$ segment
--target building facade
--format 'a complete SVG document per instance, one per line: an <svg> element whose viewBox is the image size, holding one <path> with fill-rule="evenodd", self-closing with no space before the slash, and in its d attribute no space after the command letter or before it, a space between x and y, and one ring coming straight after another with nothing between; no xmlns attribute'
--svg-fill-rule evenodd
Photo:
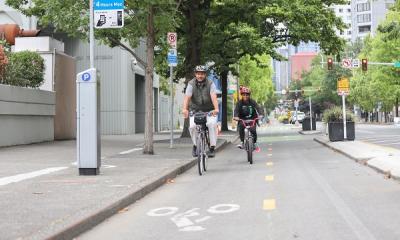
<svg viewBox="0 0 400 240"><path fill-rule="evenodd" d="M353 26L352 21L352 15L353 15L351 2L347 3L349 4L341 5L335 5L331 8L334 12L337 17L340 17L346 26L347 27L343 30L336 30L336 35L341 37L347 41L350 41L352 38L353 29L352 26Z"/></svg>
<svg viewBox="0 0 400 240"><path fill-rule="evenodd" d="M96 42L95 47L95 66L98 70L100 79L101 115L101 133L105 135L131 134L144 132L145 115L145 72L143 67L139 66L130 53L119 47L111 48ZM71 39L62 34L54 34L46 30L41 32L42 35L50 35L64 43L64 52L68 55L74 57L76 62L76 71L80 72L89 68L89 47L88 43L77 39ZM5 0L0 0L0 24L17 24L24 29L37 29L37 19L24 16L19 12L5 5ZM159 78L157 74L154 74L154 120L154 128L157 132L159 128ZM145 42L141 41L140 45L133 50L146 62Z"/></svg>
<svg viewBox="0 0 400 240"><path fill-rule="evenodd" d="M351 0L352 16L352 36L351 40L354 41L358 38L363 38L369 34L374 35L378 26L385 17L386 14L390 7L394 4L394 0L373 0L375 1L367 0Z"/></svg>

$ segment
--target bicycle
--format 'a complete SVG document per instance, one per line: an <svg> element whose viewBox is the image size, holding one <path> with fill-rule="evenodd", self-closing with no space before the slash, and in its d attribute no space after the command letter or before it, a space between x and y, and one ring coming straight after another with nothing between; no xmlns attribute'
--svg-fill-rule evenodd
<svg viewBox="0 0 400 240"><path fill-rule="evenodd" d="M247 153L247 159L250 164L253 164L253 152L255 149L254 141L253 136L250 131L250 128L254 127L257 122L260 118L258 118L258 117L254 119L248 120L239 119L240 123L241 121L244 127L245 125L244 134L244 148L243 148Z"/></svg>
<svg viewBox="0 0 400 240"><path fill-rule="evenodd" d="M210 148L209 134L207 124L206 126L207 120L207 116L211 114L211 112L200 112L202 111L194 113L192 112L190 116L194 116L194 121L196 125L197 137L196 142L198 165L198 170L200 177L206 170L207 172L207 164L208 156L206 151L206 147Z"/></svg>

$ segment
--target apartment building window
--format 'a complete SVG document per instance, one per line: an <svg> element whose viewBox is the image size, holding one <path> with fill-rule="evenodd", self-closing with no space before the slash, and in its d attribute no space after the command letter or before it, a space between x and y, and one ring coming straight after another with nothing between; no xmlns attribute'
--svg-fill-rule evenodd
<svg viewBox="0 0 400 240"><path fill-rule="evenodd" d="M357 22L360 23L370 22L371 20L371 14L359 14L361 15L357 15Z"/></svg>
<svg viewBox="0 0 400 240"><path fill-rule="evenodd" d="M351 35L351 31L348 31L347 34L350 35Z"/></svg>
<svg viewBox="0 0 400 240"><path fill-rule="evenodd" d="M357 4L357 12L362 12L371 10L370 3L371 2L367 2L365 3L361 3Z"/></svg>
<svg viewBox="0 0 400 240"><path fill-rule="evenodd" d="M350 7L349 9L348 7L347 12L350 13L351 11Z"/></svg>
<svg viewBox="0 0 400 240"><path fill-rule="evenodd" d="M364 33L372 31L371 30L371 26L369 25L365 26L359 26L359 33Z"/></svg>

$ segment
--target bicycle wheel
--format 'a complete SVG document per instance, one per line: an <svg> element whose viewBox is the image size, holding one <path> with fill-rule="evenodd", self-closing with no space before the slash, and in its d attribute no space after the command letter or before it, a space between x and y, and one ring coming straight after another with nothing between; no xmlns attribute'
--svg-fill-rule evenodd
<svg viewBox="0 0 400 240"><path fill-rule="evenodd" d="M248 140L247 154L248 162L251 164L253 164L253 139L250 137Z"/></svg>
<svg viewBox="0 0 400 240"><path fill-rule="evenodd" d="M207 171L207 165L208 157L206 153L205 152L205 148L206 144L204 143L203 147L204 145L204 151L202 163L203 163L203 170L206 171Z"/></svg>
<svg viewBox="0 0 400 240"><path fill-rule="evenodd" d="M200 134L197 140L197 154L198 166L198 170L200 177L203 173L203 157L204 153L203 146L202 137Z"/></svg>

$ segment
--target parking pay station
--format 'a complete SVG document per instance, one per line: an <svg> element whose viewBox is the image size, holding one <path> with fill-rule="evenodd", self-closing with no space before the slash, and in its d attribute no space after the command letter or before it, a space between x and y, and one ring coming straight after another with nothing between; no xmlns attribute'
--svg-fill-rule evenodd
<svg viewBox="0 0 400 240"><path fill-rule="evenodd" d="M83 72L77 74L77 158L80 175L98 175L99 173L101 163L100 160L101 153L100 152L100 130L99 121L100 119L99 112L100 100L98 90L99 90L99 86L97 82L96 70L95 68L91 68Z"/></svg>

